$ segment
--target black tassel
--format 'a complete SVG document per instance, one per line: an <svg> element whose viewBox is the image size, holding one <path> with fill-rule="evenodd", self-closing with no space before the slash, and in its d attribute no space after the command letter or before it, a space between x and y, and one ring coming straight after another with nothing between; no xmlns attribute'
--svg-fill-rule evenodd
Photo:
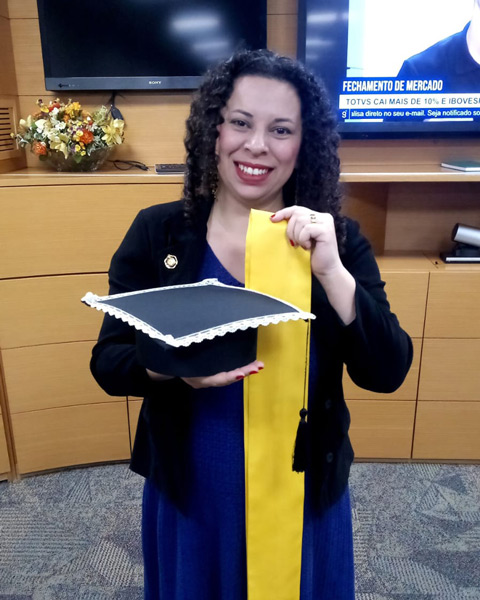
<svg viewBox="0 0 480 600"><path fill-rule="evenodd" d="M303 408L300 411L300 421L298 426L293 455L293 461L292 470L296 472L302 472L306 471L308 451L307 447L308 443L308 425L306 418L308 413L307 409Z"/></svg>

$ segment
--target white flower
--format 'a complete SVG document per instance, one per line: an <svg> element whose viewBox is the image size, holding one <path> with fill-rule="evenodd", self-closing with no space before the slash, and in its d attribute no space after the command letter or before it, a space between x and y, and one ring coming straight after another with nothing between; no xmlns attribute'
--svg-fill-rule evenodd
<svg viewBox="0 0 480 600"><path fill-rule="evenodd" d="M24 119L20 119L19 125L21 130L25 131L26 130L31 128L33 123L33 119L31 115L29 115L26 120Z"/></svg>
<svg viewBox="0 0 480 600"><path fill-rule="evenodd" d="M44 128L46 123L46 119L40 119L34 122L37 128L40 132L42 132Z"/></svg>

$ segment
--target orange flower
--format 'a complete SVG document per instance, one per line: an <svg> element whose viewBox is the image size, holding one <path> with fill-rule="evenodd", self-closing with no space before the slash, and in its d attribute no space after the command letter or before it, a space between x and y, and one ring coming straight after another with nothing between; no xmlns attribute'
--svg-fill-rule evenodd
<svg viewBox="0 0 480 600"><path fill-rule="evenodd" d="M86 145L90 144L94 139L94 135L93 134L90 130L84 129L83 130L83 134L81 138L81 142L82 142Z"/></svg>
<svg viewBox="0 0 480 600"><path fill-rule="evenodd" d="M47 154L47 150L45 144L42 144L44 143L38 141L34 141L32 145L32 150L35 155L45 155Z"/></svg>

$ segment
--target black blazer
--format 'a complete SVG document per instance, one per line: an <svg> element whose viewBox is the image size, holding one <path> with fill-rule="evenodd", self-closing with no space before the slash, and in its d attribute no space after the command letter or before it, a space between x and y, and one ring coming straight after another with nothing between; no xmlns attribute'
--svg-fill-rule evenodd
<svg viewBox="0 0 480 600"><path fill-rule="evenodd" d="M356 318L352 324L345 326L330 305L321 284L314 277L312 285L312 311L317 317L312 323L312 339L318 359L317 385L309 400L308 432L310 441L307 472L318 509L328 507L341 495L347 483L353 453L348 436L350 417L343 397L342 376L344 363L354 382L361 387L378 392L392 392L403 382L412 361L412 345L409 336L400 328L397 318L390 310L376 263L369 244L359 232L358 224L348 219L346 248L341 260L356 280ZM185 454L189 434L192 394L192 389L180 379L152 382L136 359L133 329L121 321L106 315L92 355L91 370L99 385L110 395L144 397L137 430L131 464L134 471L153 480L180 505L188 492L188 466ZM112 259L109 272L110 294L170 285L195 282L206 246L206 227L210 206L206 207L195 226L186 224L180 201L156 206L140 211ZM166 268L164 260L170 253L178 258L178 266L174 269Z"/></svg>

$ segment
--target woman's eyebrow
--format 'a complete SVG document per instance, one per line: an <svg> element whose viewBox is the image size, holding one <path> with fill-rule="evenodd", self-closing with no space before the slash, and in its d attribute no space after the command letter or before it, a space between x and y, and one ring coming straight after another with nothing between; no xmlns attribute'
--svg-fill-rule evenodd
<svg viewBox="0 0 480 600"><path fill-rule="evenodd" d="M232 113L235 112L240 113L245 116L251 118L253 118L253 115L250 113L241 109L234 109L231 111Z"/></svg>
<svg viewBox="0 0 480 600"><path fill-rule="evenodd" d="M280 117L273 119L272 123L288 122L293 124L294 120L290 118L284 117ZM253 117L255 116L248 112L241 109L234 109L230 112L235 113L239 113L249 118L255 118Z"/></svg>

